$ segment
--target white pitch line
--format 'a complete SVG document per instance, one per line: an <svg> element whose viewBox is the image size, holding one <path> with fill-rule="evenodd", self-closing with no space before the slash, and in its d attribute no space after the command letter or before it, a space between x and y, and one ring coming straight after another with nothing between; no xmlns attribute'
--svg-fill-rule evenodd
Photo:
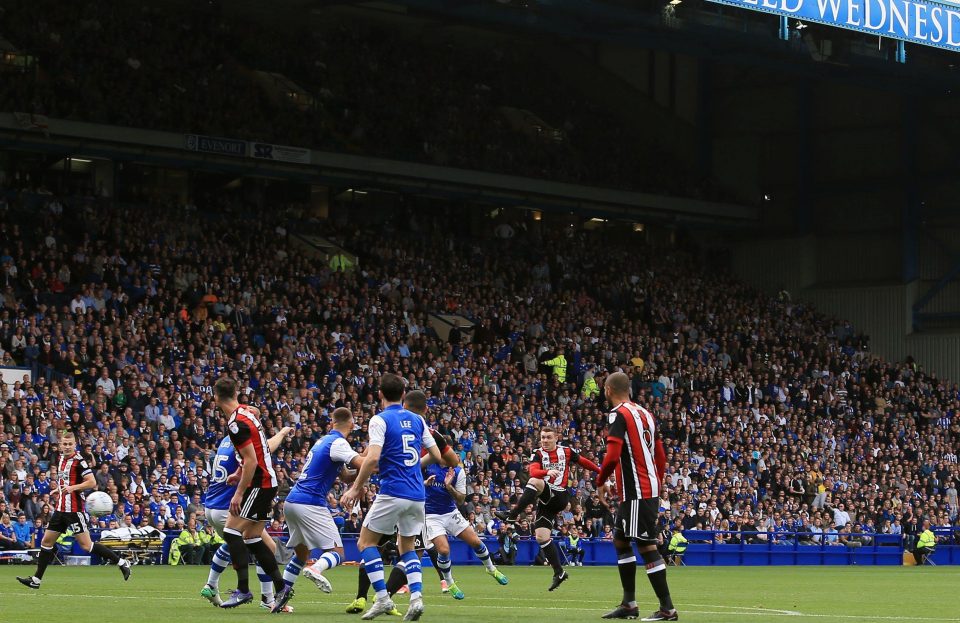
<svg viewBox="0 0 960 623"><path fill-rule="evenodd" d="M731 615L736 616L822 618L829 618L849 620L885 621L921 621L953 623L960 622L960 618L868 615L820 614L787 611L745 611L749 606L740 611L732 610L695 610L681 609L681 611L696 614ZM546 607L528 606L503 606L480 605L476 606L466 606L474 609L497 610L566 611L597 612L597 608ZM75 594L34 593L39 597L45 596L63 598L86 597L100 599L132 599L143 600L143 596ZM191 601L203 606L202 598L181 596L182 597L150 597L150 599L169 601ZM427 609L436 608L444 608L463 609L464 605L459 604L427 602ZM15 592L0 592L0 596L25 596L31 593ZM304 603L326 605L332 605L330 601L298 600ZM718 607L716 604L706 607Z"/></svg>

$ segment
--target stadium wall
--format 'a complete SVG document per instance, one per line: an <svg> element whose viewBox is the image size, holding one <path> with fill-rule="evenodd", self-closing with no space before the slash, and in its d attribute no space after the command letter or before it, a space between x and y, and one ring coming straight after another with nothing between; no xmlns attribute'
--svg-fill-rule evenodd
<svg viewBox="0 0 960 623"><path fill-rule="evenodd" d="M771 294L786 289L795 301L809 303L822 312L850 322L859 330L870 335L870 350L892 361L903 361L910 355L926 370L955 383L960 381L960 333L955 331L931 333L913 332L912 306L927 286L918 280L905 284L893 278L898 269L899 254L885 245L883 234L863 236L856 242L841 246L830 240L811 236L751 241L738 244L732 249L731 266L734 273L748 284ZM934 309L950 309L954 300L960 303L960 286L953 286ZM877 269L872 283L865 283L873 266Z"/></svg>

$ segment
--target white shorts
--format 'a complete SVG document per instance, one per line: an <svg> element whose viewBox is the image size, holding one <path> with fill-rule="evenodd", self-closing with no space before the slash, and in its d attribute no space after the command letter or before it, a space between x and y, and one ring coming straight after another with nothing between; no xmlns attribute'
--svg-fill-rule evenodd
<svg viewBox="0 0 960 623"><path fill-rule="evenodd" d="M410 537L419 535L423 532L424 520L424 502L411 500L383 495L377 495L363 522L363 526L381 535L392 535L397 528L400 536Z"/></svg>
<svg viewBox="0 0 960 623"><path fill-rule="evenodd" d="M293 503L287 502L284 506L284 513L289 533L288 547L292 548L301 544L305 545L311 549L329 550L342 547L342 542L338 529L327 507Z"/></svg>
<svg viewBox="0 0 960 623"><path fill-rule="evenodd" d="M426 515L425 523L424 538L427 543L438 537L447 535L458 536L466 529L470 527L469 523L457 509L449 513L441 515L430 514Z"/></svg>
<svg viewBox="0 0 960 623"><path fill-rule="evenodd" d="M207 508L205 512L207 523L212 526L217 534L222 538L225 525L229 512L227 509L222 510L212 509Z"/></svg>

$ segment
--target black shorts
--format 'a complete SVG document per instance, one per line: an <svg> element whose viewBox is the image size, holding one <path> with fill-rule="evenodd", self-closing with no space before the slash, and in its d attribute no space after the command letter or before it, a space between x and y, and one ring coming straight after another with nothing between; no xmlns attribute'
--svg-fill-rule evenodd
<svg viewBox="0 0 960 623"><path fill-rule="evenodd" d="M615 520L615 537L621 540L633 539L642 543L656 543L659 532L658 522L659 516L659 498L649 498L647 499L627 500L620 503Z"/></svg>
<svg viewBox="0 0 960 623"><path fill-rule="evenodd" d="M88 531L88 521L85 513L79 512L65 512L55 511L52 516L46 528L48 530L63 534L67 532L68 530L75 534L83 533Z"/></svg>
<svg viewBox="0 0 960 623"><path fill-rule="evenodd" d="M421 551L427 549L426 545L425 545L423 537L423 533L415 535L415 551ZM430 544L431 548L433 546L432 541Z"/></svg>
<svg viewBox="0 0 960 623"><path fill-rule="evenodd" d="M569 494L567 490L559 491L552 490L549 485L545 485L544 490L540 495L538 499L537 512L537 518L534 524L534 528L544 528L552 530L555 527L557 515L564 510L569 502Z"/></svg>
<svg viewBox="0 0 960 623"><path fill-rule="evenodd" d="M277 487L268 488L252 487L247 489L243 496L239 516L244 519L255 521L269 521L272 515L273 505L273 501L276 496Z"/></svg>

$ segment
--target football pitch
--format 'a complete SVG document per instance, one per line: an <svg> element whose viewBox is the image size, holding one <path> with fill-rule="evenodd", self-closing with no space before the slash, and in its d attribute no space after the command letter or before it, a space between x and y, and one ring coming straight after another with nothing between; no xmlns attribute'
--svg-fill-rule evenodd
<svg viewBox="0 0 960 623"><path fill-rule="evenodd" d="M960 567L698 567L669 568L668 577L681 621L738 622L769 621L802 622L960 621L957 606L960 584ZM118 571L111 567L50 567L40 591L33 591L17 583L14 576L32 573L29 566L4 566L0 568L0 623L123 621L127 623L199 623L261 620L270 614L252 604L231 611L215 609L198 595L208 573L204 567L135 566L131 580L124 584ZM467 598L461 602L441 594L434 570L424 569L426 611L422 620L463 623L501 621L515 623L551 623L600 620L600 616L618 603L621 596L616 568L569 568L571 578L553 593L547 591L551 575L547 568L503 567L511 582L501 588L478 567L455 568L455 577ZM345 615L344 608L356 595L357 567L341 567L328 574L335 588L332 595L321 594L305 577L298 580L293 614L271 615L294 619L357 622L360 615ZM644 617L657 608L643 571L638 569L638 601ZM235 583L234 573L229 568L222 581L223 590ZM407 596L397 596L400 612L406 611ZM398 621L395 617L384 616L377 620Z"/></svg>

